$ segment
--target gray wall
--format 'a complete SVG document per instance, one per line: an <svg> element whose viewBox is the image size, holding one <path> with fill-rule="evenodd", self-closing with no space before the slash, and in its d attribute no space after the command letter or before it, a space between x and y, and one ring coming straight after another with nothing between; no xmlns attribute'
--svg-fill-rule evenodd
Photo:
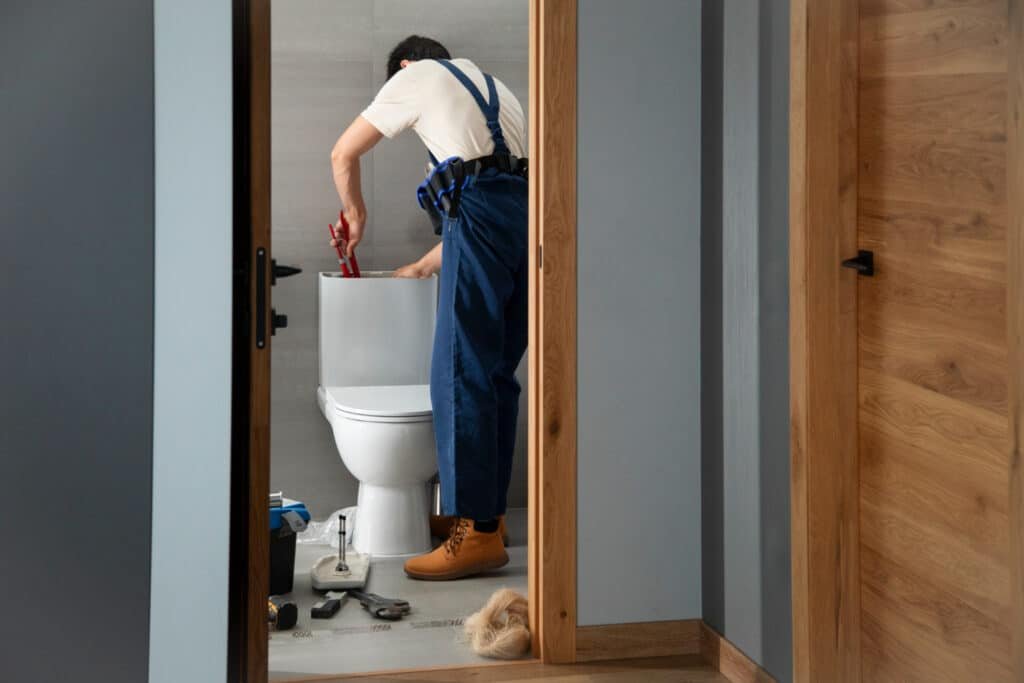
<svg viewBox="0 0 1024 683"><path fill-rule="evenodd" d="M443 0L441 5L400 0L274 0L272 4L273 78L273 252L278 262L303 267L303 274L280 282L274 291L274 307L289 315L289 327L276 335L273 346L272 407L272 486L307 502L321 518L340 506L355 504L356 483L341 463L328 426L316 406L316 272L337 270L336 260L326 242L326 225L337 213L339 202L330 174L329 153L338 136L372 99L385 80L387 53L398 41L413 32L434 37L446 45L455 57L467 57L505 83L527 108L528 78L528 5L526 0ZM427 153L414 133L409 132L393 140L385 140L363 160L363 188L368 207L368 236L358 251L363 269L391 269L417 259L437 243L427 219L414 200L414 190L423 177ZM510 505L526 505L526 394L524 390ZM518 372L525 389L525 361Z"/></svg>
<svg viewBox="0 0 1024 683"><path fill-rule="evenodd" d="M729 0L704 5L704 131L702 245L702 375L704 603L704 619L782 682L792 678L789 533L788 336L788 3L782 0Z"/></svg>
<svg viewBox="0 0 1024 683"><path fill-rule="evenodd" d="M224 681L226 670L230 468L232 193L232 34L230 0L155 0L155 175L155 286L153 530L150 635L150 683L179 683L183 681Z"/></svg>
<svg viewBox="0 0 1024 683"><path fill-rule="evenodd" d="M641 13L632 4L611 0L579 1L578 126L578 624L584 625L701 617L700 432L700 199L701 3L697 0L649 0Z"/></svg>
<svg viewBox="0 0 1024 683"><path fill-rule="evenodd" d="M137 683L147 678L150 589L150 523L152 455L153 241L153 16L151 3L103 0L93 2L5 0L0 11L0 276L3 318L0 344L0 477L5 515L0 516L0 576L3 580L5 618L0 621L0 678L25 683L71 680Z"/></svg>
<svg viewBox="0 0 1024 683"><path fill-rule="evenodd" d="M723 442L724 552L725 611L730 637L758 661L763 653L760 640L762 612L760 508L760 408L759 301L758 198L758 65L757 52L759 3L746 0L727 0L724 4L725 32L723 66L726 75L723 93L723 174L725 179L722 232L723 404Z"/></svg>

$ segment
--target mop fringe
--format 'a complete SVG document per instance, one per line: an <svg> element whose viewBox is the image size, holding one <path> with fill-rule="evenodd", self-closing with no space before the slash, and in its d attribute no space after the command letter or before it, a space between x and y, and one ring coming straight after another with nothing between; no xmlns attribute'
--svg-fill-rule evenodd
<svg viewBox="0 0 1024 683"><path fill-rule="evenodd" d="M464 631L474 652L482 656L498 659L516 659L522 657L529 651L531 643L527 599L520 594L510 589L501 589L493 594L483 608L466 619L464 626Z"/></svg>

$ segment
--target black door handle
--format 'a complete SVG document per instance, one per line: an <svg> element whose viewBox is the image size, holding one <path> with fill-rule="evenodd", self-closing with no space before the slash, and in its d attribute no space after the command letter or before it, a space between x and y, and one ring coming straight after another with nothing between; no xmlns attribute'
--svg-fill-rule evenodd
<svg viewBox="0 0 1024 683"><path fill-rule="evenodd" d="M271 285L275 285L278 278L289 277L301 273L302 269L298 267L285 265L278 265L276 259L271 261Z"/></svg>
<svg viewBox="0 0 1024 683"><path fill-rule="evenodd" d="M847 259L841 262L842 267L849 268L856 270L858 274L870 277L874 275L874 267L873 252L868 250L859 250L857 257Z"/></svg>
<svg viewBox="0 0 1024 683"><path fill-rule="evenodd" d="M255 339L257 348L262 349L266 347L267 318L266 311L269 298L267 288L267 250L260 246L256 251L256 264L255 268L256 282L256 310ZM301 269L296 267L279 265L272 258L269 269L270 285L275 285L277 277L287 277L300 273ZM279 314L271 307L269 318L271 336L275 335L277 330L288 326L288 317L284 314Z"/></svg>
<svg viewBox="0 0 1024 683"><path fill-rule="evenodd" d="M255 324L255 340L257 348L263 349L266 345L266 308L267 302L266 279L266 249L260 246L256 251L255 277L256 281Z"/></svg>

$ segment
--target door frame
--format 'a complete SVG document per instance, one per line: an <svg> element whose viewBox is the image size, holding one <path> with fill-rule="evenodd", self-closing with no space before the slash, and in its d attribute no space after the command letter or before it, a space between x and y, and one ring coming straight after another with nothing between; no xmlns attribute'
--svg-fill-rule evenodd
<svg viewBox="0 0 1024 683"><path fill-rule="evenodd" d="M794 681L860 681L859 477L857 447L857 317L856 274L838 266L841 259L857 254L857 129L859 0L791 0L790 277L792 590ZM1021 451L1024 440L1024 192L1009 192L1008 248L1009 418L1009 477L1013 662L1016 679L1024 680L1024 466ZM1022 187L1024 173L1024 2L1010 0L1008 132L1008 186Z"/></svg>
<svg viewBox="0 0 1024 683"><path fill-rule="evenodd" d="M856 252L857 150L858 0L791 0L790 151L790 311L791 515L793 662L795 683L860 681L859 530L859 479L857 449L857 344L856 274L838 266L841 260Z"/></svg>
<svg viewBox="0 0 1024 683"><path fill-rule="evenodd" d="M530 0L529 49L529 123L530 135L529 228L528 537L528 583L533 656L551 664L575 660L576 610L576 197L576 0ZM258 324L270 331L269 291L260 312L257 280L270 281L270 0L233 0L234 34L234 307L230 575L228 641L228 680L265 683L268 672L266 598L269 579L268 510L265 500L269 490L270 378L270 335L261 349L253 342Z"/></svg>
<svg viewBox="0 0 1024 683"><path fill-rule="evenodd" d="M1024 316L1024 193L1010 191L1008 195L1008 247L1007 282L1008 350L1009 375L1008 404L1010 439L1010 472L1009 493L1011 588L1011 631L1013 635L1011 662L1017 680L1024 680L1024 453ZM1007 133L1008 154L1007 167L1009 188L1024 188L1024 4L1017 0L1010 0L1009 27L1009 75Z"/></svg>

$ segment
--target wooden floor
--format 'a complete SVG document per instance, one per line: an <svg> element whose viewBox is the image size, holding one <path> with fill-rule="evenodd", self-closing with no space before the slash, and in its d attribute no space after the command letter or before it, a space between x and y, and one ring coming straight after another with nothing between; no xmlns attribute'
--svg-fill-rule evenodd
<svg viewBox="0 0 1024 683"><path fill-rule="evenodd" d="M333 678L303 679L320 683L431 683L471 681L475 683L514 683L543 680L549 683L578 683L597 682L606 683L642 681L646 683L728 683L728 679L713 669L699 656L685 656L603 662L572 665L545 665L535 662L499 664L487 666L405 673L389 673Z"/></svg>

